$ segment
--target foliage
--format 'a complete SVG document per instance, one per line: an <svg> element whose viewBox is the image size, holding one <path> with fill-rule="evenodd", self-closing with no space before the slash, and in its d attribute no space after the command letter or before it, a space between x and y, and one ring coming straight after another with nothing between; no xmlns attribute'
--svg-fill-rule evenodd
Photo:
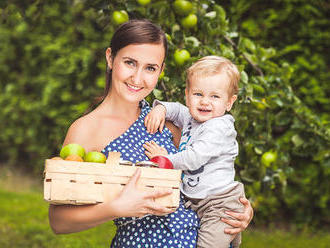
<svg viewBox="0 0 330 248"><path fill-rule="evenodd" d="M246 192L257 213L256 223L285 219L301 224L313 224L329 223L330 214L327 208L330 196L327 182L330 174L330 137L328 123L329 115L324 112L328 110L327 84L322 81L328 79L326 68L329 64L325 56L318 55L310 63L306 61L313 44L317 44L320 50L324 44L320 35L307 44L304 40L292 47L290 41L283 40L281 31L291 33L293 28L284 26L274 32L274 37L269 39L272 33L262 34L262 13L254 22L252 14L261 1L236 0L229 9L231 23L224 8L212 0L192 1L194 13L198 18L197 26L188 29L181 26L183 16L178 15L173 9L172 1L154 0L142 7L134 0L94 1L60 1L53 2L33 1L26 3L17 2L0 7L0 71L1 89L0 105L2 112L0 119L1 136L0 141L0 159L4 161L22 160L39 172L43 159L57 153L69 124L86 110L93 98L101 93L104 86L104 52L116 26L111 20L112 12L119 10L126 10L130 18L147 18L160 25L167 33L169 40L169 55L166 61L165 74L148 100L156 98L173 101L183 101L185 68L200 57L211 54L224 56L234 61L242 72L239 99L233 112L236 118L236 126L239 134L240 154L237 160L237 177L246 184ZM185 48L191 56L184 66L178 66L173 59L174 51ZM277 153L277 160L271 163L261 163L261 156L268 151ZM304 35L311 32L319 25L305 26L294 23ZM266 24L271 26L273 19L283 21L281 13L275 14L267 9L270 16ZM301 86L309 78L306 89L313 85L318 89L317 97L308 90L303 90ZM323 17L317 22L328 22L321 12L309 10ZM251 15L240 24L240 17L246 13ZM293 60L293 52L300 55L300 59ZM273 40L273 48L268 45L268 40ZM283 14L289 15L288 9L283 9ZM319 111L315 111L315 106L322 106Z"/></svg>
<svg viewBox="0 0 330 248"><path fill-rule="evenodd" d="M330 5L324 1L316 1L276 0L271 3L260 0L236 0L229 3L226 1L222 1L228 11L233 24L238 26L241 33L246 35L259 44L267 47L272 46L277 48L277 53L273 59L279 63L287 62L294 68L290 83L296 95L303 99L305 104L313 109L320 117L323 122L329 124L330 118L329 114L330 110L330 73L328 69L330 64L328 43L330 39L330 31L327 27L330 25L330 21L327 17L330 9Z"/></svg>
<svg viewBox="0 0 330 248"><path fill-rule="evenodd" d="M95 9L89 7L80 2L69 4L65 1L60 1L47 4L38 1L24 5L23 3L11 4L1 10L0 45L1 53L0 57L1 65L0 69L1 81L0 89L3 93L0 99L0 104L2 111L0 125L2 131L0 146L1 151L0 158L4 160L16 161L20 159L26 162L31 166L41 165L41 159L58 153L67 128L73 120L79 116L86 110L93 96L99 95L103 88L104 51L109 41L112 29L108 29L104 33L104 25L109 21Z"/></svg>

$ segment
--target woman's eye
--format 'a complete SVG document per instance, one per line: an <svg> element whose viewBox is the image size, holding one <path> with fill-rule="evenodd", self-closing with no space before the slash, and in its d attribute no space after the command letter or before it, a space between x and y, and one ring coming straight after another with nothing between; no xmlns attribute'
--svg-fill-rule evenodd
<svg viewBox="0 0 330 248"><path fill-rule="evenodd" d="M146 68L148 69L147 70L151 72L155 72L156 70L157 69L151 66L150 66Z"/></svg>
<svg viewBox="0 0 330 248"><path fill-rule="evenodd" d="M221 98L217 95L213 95L212 98Z"/></svg>
<svg viewBox="0 0 330 248"><path fill-rule="evenodd" d="M134 65L134 62L130 60L126 60L125 63L126 64L131 66Z"/></svg>
<svg viewBox="0 0 330 248"><path fill-rule="evenodd" d="M195 93L192 95L198 96L202 96L202 94L200 93Z"/></svg>

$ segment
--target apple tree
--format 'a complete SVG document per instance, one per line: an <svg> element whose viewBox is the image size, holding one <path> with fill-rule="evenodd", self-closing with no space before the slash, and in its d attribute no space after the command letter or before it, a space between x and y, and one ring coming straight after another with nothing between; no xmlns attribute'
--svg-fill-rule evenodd
<svg viewBox="0 0 330 248"><path fill-rule="evenodd" d="M330 173L330 132L328 127L302 98L303 94L297 94L292 85L296 71L304 71L300 64L294 63L281 56L275 43L273 47L265 46L266 40L255 36L254 30L261 32L251 21L244 23L243 33L240 21L227 13L241 13L250 7L242 0L236 0L237 6L221 5L221 1L205 0L122 0L68 1L61 0L52 2L36 1L15 1L9 4L0 4L0 89L3 93L0 97L1 114L0 158L1 162L20 164L31 167L41 173L44 159L58 153L68 126L89 108L94 97L102 94L104 84L105 60L104 53L114 31L121 23L134 18L147 18L161 26L166 33L169 44L169 54L166 60L165 72L161 76L157 87L147 100L151 101L156 98L163 100L184 102L185 69L201 57L208 55L224 56L237 64L241 72L240 89L238 99L232 112L236 120L240 153L236 161L237 178L245 184L246 193L257 213L256 222L291 220L298 224L326 223L330 218L328 207L330 199L330 190L327 183Z"/></svg>

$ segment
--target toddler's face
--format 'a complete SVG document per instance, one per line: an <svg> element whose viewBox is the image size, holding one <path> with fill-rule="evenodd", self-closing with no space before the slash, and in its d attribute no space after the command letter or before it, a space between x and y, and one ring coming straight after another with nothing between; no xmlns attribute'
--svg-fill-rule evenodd
<svg viewBox="0 0 330 248"><path fill-rule="evenodd" d="M232 96L229 96L229 78L226 73L222 73L211 76L203 77L195 77L191 78L189 87L185 90L186 96L186 104L190 111L190 113L195 120L199 122L204 122L210 119L224 115L225 111L230 111L233 104L237 97L236 95Z"/></svg>

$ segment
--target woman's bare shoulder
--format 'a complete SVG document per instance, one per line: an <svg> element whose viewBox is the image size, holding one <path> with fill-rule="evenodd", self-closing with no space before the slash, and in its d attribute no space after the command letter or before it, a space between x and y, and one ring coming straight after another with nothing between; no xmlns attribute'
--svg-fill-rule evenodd
<svg viewBox="0 0 330 248"><path fill-rule="evenodd" d="M85 145L90 138L91 138L93 134L92 130L96 130L97 120L96 122L97 116L92 112L79 118L73 122L69 128L66 136L63 145L71 143L79 143L77 144Z"/></svg>

